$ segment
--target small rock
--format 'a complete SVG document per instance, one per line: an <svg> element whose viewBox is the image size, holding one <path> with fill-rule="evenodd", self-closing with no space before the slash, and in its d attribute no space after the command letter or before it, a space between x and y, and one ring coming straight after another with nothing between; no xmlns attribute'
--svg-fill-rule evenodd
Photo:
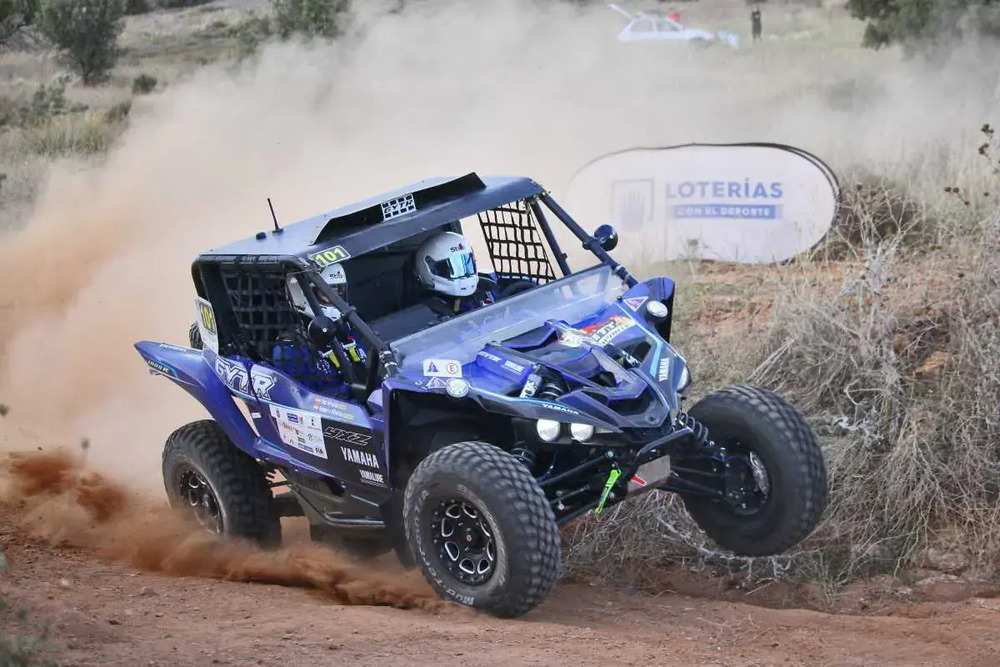
<svg viewBox="0 0 1000 667"><path fill-rule="evenodd" d="M144 586L140 589L139 594L141 596L154 596L158 594L152 589L146 586Z"/></svg>
<svg viewBox="0 0 1000 667"><path fill-rule="evenodd" d="M155 615L156 618L161 618L165 615L161 612L156 612Z"/></svg>
<svg viewBox="0 0 1000 667"><path fill-rule="evenodd" d="M947 550L939 548L931 547L924 552L921 564L922 566L939 572L954 573L959 573L967 569L969 563L965 555L957 551Z"/></svg>
<svg viewBox="0 0 1000 667"><path fill-rule="evenodd" d="M71 584L70 584L69 580L65 579L61 579L58 583L59 587L63 589L69 589Z"/></svg>
<svg viewBox="0 0 1000 667"><path fill-rule="evenodd" d="M117 619L114 618L108 619L108 623L112 625L119 625L120 623L121 622Z"/></svg>

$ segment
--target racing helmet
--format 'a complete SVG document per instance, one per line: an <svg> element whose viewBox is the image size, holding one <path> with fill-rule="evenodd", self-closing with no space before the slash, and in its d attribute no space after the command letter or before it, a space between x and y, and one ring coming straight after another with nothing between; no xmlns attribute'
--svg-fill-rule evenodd
<svg viewBox="0 0 1000 667"><path fill-rule="evenodd" d="M471 245L466 237L460 234L448 231L434 236L421 245L416 254L415 261L415 272L421 284L439 293L454 297L468 296L475 292L479 284L476 264Z"/></svg>
<svg viewBox="0 0 1000 667"><path fill-rule="evenodd" d="M347 280L345 270L339 262L328 266L321 270L320 275L326 284L334 288L341 296L345 296ZM310 318L315 316L309 303L306 299L299 281L289 275L287 282L289 292L294 309ZM334 320L338 320L342 314L321 291L313 289L321 308L322 314Z"/></svg>

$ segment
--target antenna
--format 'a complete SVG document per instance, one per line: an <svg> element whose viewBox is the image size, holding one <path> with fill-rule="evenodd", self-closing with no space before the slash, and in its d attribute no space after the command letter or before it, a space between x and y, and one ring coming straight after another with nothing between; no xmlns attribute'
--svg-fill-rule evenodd
<svg viewBox="0 0 1000 667"><path fill-rule="evenodd" d="M273 221L275 230L275 233L281 233L283 230L279 226L277 218L270 197L268 197L267 200L269 206Z"/></svg>

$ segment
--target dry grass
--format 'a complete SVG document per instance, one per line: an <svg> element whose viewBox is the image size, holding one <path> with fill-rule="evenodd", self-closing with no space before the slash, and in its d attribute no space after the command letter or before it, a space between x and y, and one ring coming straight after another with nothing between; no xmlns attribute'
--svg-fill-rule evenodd
<svg viewBox="0 0 1000 667"><path fill-rule="evenodd" d="M693 285L680 281L678 345L693 364L699 393L735 381L749 381L781 392L807 414L821 438L830 471L831 504L819 529L794 553L772 559L739 559L719 552L705 540L676 499L651 496L576 525L569 533L569 573L639 575L648 567L684 559L721 566L756 569L757 576L816 581L833 588L876 573L902 573L924 566L929 548L950 553L959 573L992 578L1000 551L1000 336L1000 213L981 214L983 203L960 199L935 209L883 179L880 185L857 191L851 199L851 224L829 246L842 261L808 258L791 266L760 271L750 279L730 268L730 282L703 273Z"/></svg>

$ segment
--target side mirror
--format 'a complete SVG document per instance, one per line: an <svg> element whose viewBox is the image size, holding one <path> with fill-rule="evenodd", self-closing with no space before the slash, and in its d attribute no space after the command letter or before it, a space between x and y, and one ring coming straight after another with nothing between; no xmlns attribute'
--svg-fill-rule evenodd
<svg viewBox="0 0 1000 667"><path fill-rule="evenodd" d="M326 349L330 347L335 339L336 333L336 322L331 318L325 315L320 315L312 319L308 326L307 333L311 341L320 349Z"/></svg>
<svg viewBox="0 0 1000 667"><path fill-rule="evenodd" d="M595 237L604 251L609 252L616 248L619 240L616 230L609 224L603 224L598 227L594 233Z"/></svg>

